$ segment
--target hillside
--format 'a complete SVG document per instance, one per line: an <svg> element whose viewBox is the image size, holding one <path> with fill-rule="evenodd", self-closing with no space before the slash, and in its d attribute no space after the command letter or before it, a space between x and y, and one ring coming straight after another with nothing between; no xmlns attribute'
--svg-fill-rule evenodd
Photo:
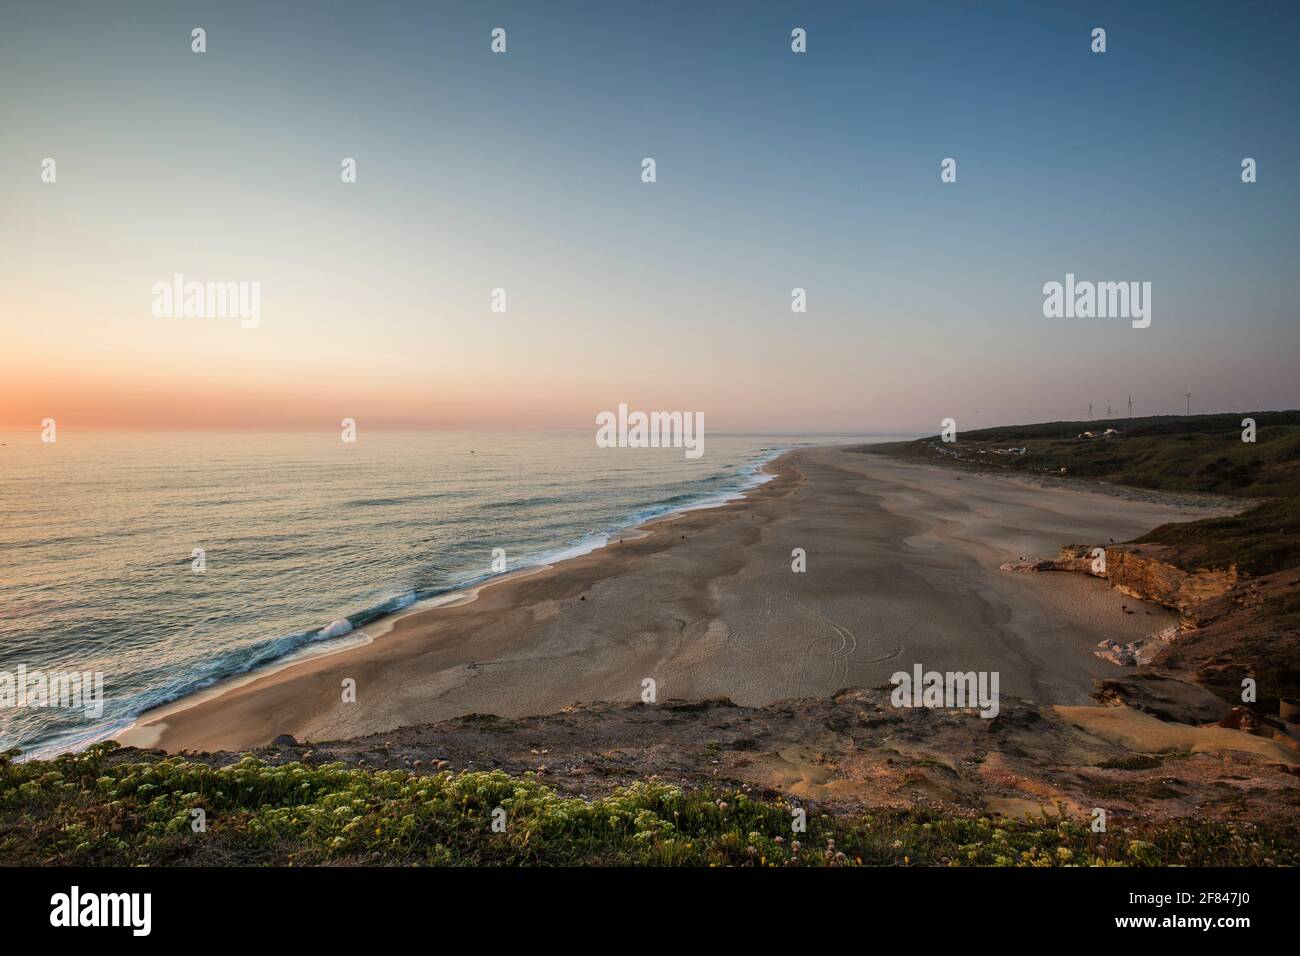
<svg viewBox="0 0 1300 956"><path fill-rule="evenodd" d="M1208 494L1241 500L1242 511L1236 515L1163 525L1130 543L1074 542L1077 547L1104 546L1109 564L1146 567L1149 586L1130 576L1123 586L1127 593L1169 606L1183 614L1181 634L1152 661L1154 671L1200 682L1226 700L1239 703L1243 678L1252 677L1259 685L1259 699L1251 705L1261 714L1276 715L1280 697L1300 697L1300 411L1158 417L1006 426L959 433L955 442L943 443L937 435L913 441L857 449L984 471L1004 471L1045 480L1077 480L1164 493ZM1223 572L1235 583L1192 606L1186 601L1173 601L1159 584L1185 574L1206 576L1206 572ZM1242 441L1243 418L1255 419L1256 442ZM1088 563L1056 562L1053 569L1086 570Z"/></svg>
<svg viewBox="0 0 1300 956"><path fill-rule="evenodd" d="M1058 474L1140 488L1258 498L1300 496L1300 411L1285 411L1060 422L959 431L955 443L942 443L938 435L888 446L892 453L924 459L942 459L1027 474ZM1256 442L1242 441L1242 420L1250 417L1256 421ZM1078 437L1089 431L1100 437Z"/></svg>
<svg viewBox="0 0 1300 956"><path fill-rule="evenodd" d="M747 709L725 701L586 704L520 720L474 715L363 738L306 744L285 739L249 754L172 755L102 744L55 760L17 763L0 754L0 865L310 865L314 864L812 866L899 865L1296 865L1299 750L1277 738L1156 718L1231 720L1229 709L1186 685L1158 681L1123 707L1050 708L1004 696L1000 716L987 721L974 712L894 709L885 690L853 691ZM1091 828L1093 806L1107 809L1105 832Z"/></svg>

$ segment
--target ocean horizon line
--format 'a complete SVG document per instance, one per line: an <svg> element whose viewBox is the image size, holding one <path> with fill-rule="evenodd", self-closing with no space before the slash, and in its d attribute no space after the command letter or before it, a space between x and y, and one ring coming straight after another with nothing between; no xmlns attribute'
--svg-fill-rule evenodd
<svg viewBox="0 0 1300 956"><path fill-rule="evenodd" d="M128 696L124 711L104 715L103 722L95 727L65 729L27 741L4 741L5 747L16 744L23 749L22 759L41 759L78 751L128 729L147 713L208 690L216 685L263 671L273 671L301 657L342 652L357 642L361 629L390 616L417 611L523 572L547 567L602 549L616 536L655 521L691 511L717 507L740 498L775 477L763 468L791 449L819 443L796 441L754 451L734 468L689 480L689 488L630 508L618 518L599 527L571 528L546 544L522 553L505 568L447 580L433 587L417 588L375 584L368 590L385 594L382 598L336 615L321 609L320 625L278 633L236 650L216 648L202 659L203 671L178 674L164 686ZM810 438L866 438L883 436L806 435ZM802 436L786 435L787 440Z"/></svg>

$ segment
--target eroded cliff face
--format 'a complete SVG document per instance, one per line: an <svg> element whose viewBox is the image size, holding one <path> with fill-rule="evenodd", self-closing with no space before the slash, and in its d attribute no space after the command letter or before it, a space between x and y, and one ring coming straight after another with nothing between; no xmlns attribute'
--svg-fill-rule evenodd
<svg viewBox="0 0 1300 956"><path fill-rule="evenodd" d="M1241 575L1236 568L1187 571L1173 563L1161 545L1105 545L1103 567L1093 545L1074 545L1063 548L1057 558L1026 561L1002 566L1009 571L1075 571L1103 578L1125 593L1178 611L1180 623L1148 639L1127 644L1105 641L1096 655L1118 665L1151 665L1156 673L1201 685L1227 703L1257 705L1258 713L1275 715L1281 697L1300 697L1300 569L1293 568L1262 576ZM1248 699L1242 695L1248 678L1257 696Z"/></svg>
<svg viewBox="0 0 1300 956"><path fill-rule="evenodd" d="M1110 545L1104 548L1104 562L1094 554L1099 545L1071 545L1063 548L1058 558L1051 563L1051 569L1083 572L1106 579L1124 593L1139 599L1161 604L1180 613L1180 629L1188 630L1202 627L1225 612L1234 603L1226 599L1238 583L1239 576L1235 566L1225 570L1200 569L1193 572L1186 571L1165 560L1160 546Z"/></svg>

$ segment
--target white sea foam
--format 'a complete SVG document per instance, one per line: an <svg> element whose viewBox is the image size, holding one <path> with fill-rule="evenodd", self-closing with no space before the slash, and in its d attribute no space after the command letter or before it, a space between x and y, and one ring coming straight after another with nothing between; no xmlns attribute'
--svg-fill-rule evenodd
<svg viewBox="0 0 1300 956"><path fill-rule="evenodd" d="M211 436L166 435L145 441L138 436L106 438L77 447L83 459L74 473L112 481L123 499L155 522L133 534L120 534L120 508L98 505L93 486L69 482L52 514L75 516L45 529L45 539L8 539L0 527L0 576L8 577L17 613L0 618L0 666L8 656L93 667L106 673L104 718L89 724L60 713L25 711L0 712L0 749L19 745L29 757L77 749L120 732L142 713L235 678L376 637L363 632L378 620L396 613L468 599L476 587L499 576L488 570L493 547L509 553L508 572L524 571L591 553L649 520L726 503L772 478L762 467L794 443L733 436L713 437L708 458L690 462L649 449L617 462L590 447L589 437L371 436L372 461L338 469L333 444L318 447L312 437L224 437L216 460ZM158 499L157 488L200 467L218 470L195 492ZM68 545L83 540L114 542L108 553L101 546L69 565ZM190 573L189 550L207 544L207 574ZM74 617L40 614L51 592ZM122 569L104 588L104 561ZM22 548L23 561L4 561L6 549ZM212 495L208 487L263 492ZM132 614L110 613L129 597Z"/></svg>
<svg viewBox="0 0 1300 956"><path fill-rule="evenodd" d="M338 619L333 621L316 633L317 639L327 639L339 637L349 633L352 629L352 624L346 619Z"/></svg>

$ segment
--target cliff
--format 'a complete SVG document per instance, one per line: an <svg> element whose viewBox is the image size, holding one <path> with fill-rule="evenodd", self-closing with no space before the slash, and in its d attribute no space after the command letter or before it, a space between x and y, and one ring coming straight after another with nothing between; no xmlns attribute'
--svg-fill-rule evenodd
<svg viewBox="0 0 1300 956"><path fill-rule="evenodd" d="M1202 627L1226 613L1235 603L1228 599L1241 578L1235 565L1223 570L1201 569L1189 572L1172 563L1163 545L1109 545L1103 549L1104 563L1093 557L1096 545L1072 545L1062 548L1059 557L1041 569L1083 572L1105 579L1122 592L1140 600L1150 601L1177 611L1180 615L1180 630L1193 630Z"/></svg>

